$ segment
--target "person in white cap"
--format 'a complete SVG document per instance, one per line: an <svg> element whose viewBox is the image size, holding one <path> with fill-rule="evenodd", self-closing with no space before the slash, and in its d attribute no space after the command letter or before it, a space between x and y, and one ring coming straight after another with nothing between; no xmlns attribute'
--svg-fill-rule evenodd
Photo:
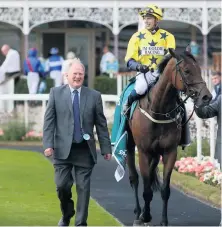
<svg viewBox="0 0 222 227"><path fill-rule="evenodd" d="M76 58L75 53L70 51L70 52L67 53L66 60L64 60L62 66L62 70L63 84L67 84L68 83L67 81L66 74L70 66L73 62L73 58L74 59Z"/></svg>
<svg viewBox="0 0 222 227"><path fill-rule="evenodd" d="M52 55L48 58L45 64L45 71L50 74L50 78L54 80L54 85L55 87L63 85L62 84L62 75L61 71L62 67L62 64L64 60L62 56L59 55L59 51L58 48L54 47L50 49L50 53Z"/></svg>

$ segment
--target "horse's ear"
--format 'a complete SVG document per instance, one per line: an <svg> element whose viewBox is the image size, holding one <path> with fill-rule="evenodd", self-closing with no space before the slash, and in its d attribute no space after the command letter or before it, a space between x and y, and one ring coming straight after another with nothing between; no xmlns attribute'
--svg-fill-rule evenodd
<svg viewBox="0 0 222 227"><path fill-rule="evenodd" d="M176 58L176 54L173 48L169 48L169 53L170 53L172 57Z"/></svg>
<svg viewBox="0 0 222 227"><path fill-rule="evenodd" d="M189 43L186 48L186 51L190 53L191 53L191 48Z"/></svg>

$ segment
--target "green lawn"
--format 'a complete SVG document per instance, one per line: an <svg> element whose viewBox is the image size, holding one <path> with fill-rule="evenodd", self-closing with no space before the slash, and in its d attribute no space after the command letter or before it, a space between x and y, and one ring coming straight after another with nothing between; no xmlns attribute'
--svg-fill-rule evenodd
<svg viewBox="0 0 222 227"><path fill-rule="evenodd" d="M61 216L61 215L54 182L54 172L53 167L47 159L42 154L24 151L8 150L0 150L0 225L15 226L22 226L26 225L33 226L56 226ZM91 198L89 212L88 225L93 226L122 226L116 220L93 200ZM73 196L75 202L76 200L75 188L73 186ZM70 225L74 226L74 221L72 218Z"/></svg>

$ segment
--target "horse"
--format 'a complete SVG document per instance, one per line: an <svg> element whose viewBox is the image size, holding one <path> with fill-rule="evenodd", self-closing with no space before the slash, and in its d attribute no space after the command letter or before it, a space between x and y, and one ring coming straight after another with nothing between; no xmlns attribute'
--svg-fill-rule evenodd
<svg viewBox="0 0 222 227"><path fill-rule="evenodd" d="M150 206L153 196L153 192L160 191L162 199L162 219L160 223L161 226L168 226L168 214L167 216L168 201L170 197L170 184L171 174L177 158L177 148L181 139L182 117L180 109L181 99L178 103L178 93L183 92L188 98L192 98L196 107L208 104L212 98L211 94L201 76L201 70L197 62L188 48L181 53L178 53L172 49L169 49L169 54L162 60L158 66L160 75L158 80L152 88L143 96L139 100L131 119L128 119L127 126L128 137L127 146L127 164L129 172L129 181L134 193L135 201L135 210L134 208L135 217L133 225L142 226L151 223L152 218L150 210ZM143 192L144 206L142 212L140 205L138 195L139 176L137 170L135 162L135 146L137 146L140 173L143 181ZM163 174L162 183L160 185L158 169L158 164L160 160L160 156L162 156L163 168Z"/></svg>

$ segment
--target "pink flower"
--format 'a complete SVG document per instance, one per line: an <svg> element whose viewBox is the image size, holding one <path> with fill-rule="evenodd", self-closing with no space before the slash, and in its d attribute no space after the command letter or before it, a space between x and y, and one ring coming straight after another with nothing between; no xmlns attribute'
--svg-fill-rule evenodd
<svg viewBox="0 0 222 227"><path fill-rule="evenodd" d="M204 182L204 176L201 176L199 180L202 182Z"/></svg>

